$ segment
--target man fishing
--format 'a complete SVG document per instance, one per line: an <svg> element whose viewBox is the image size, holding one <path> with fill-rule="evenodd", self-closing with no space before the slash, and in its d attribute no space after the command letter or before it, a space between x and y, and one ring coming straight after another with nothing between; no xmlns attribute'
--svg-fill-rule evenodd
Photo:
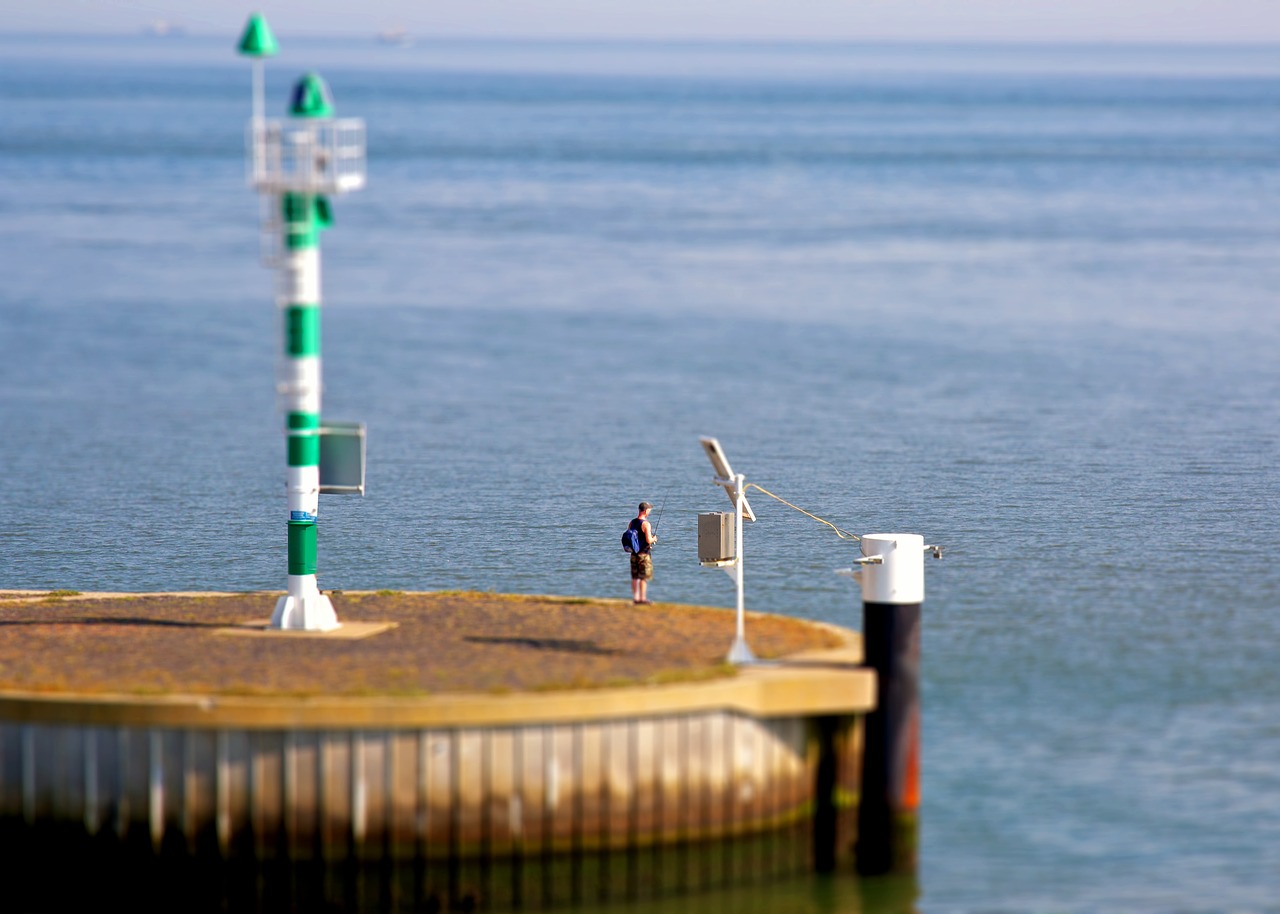
<svg viewBox="0 0 1280 914"><path fill-rule="evenodd" d="M638 540L639 549L630 553L631 585L633 596L633 603L638 605L651 603L647 598L647 585L653 575L653 567L651 551L652 547L657 541L657 536L647 517L654 506L647 502L640 502L637 517L630 522L628 529L636 531Z"/></svg>

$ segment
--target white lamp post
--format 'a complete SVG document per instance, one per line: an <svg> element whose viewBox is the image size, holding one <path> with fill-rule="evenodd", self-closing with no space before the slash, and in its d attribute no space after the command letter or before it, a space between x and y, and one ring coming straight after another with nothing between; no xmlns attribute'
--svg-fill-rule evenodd
<svg viewBox="0 0 1280 914"><path fill-rule="evenodd" d="M736 587L736 635L727 657L728 662L739 665L755 662L756 658L745 640L745 612L743 558L743 520L755 521L755 515L745 497L746 480L744 474L734 474L717 439L703 436L700 441L717 474L714 483L725 488L735 507L735 533L734 556L732 565L721 565L734 576Z"/></svg>

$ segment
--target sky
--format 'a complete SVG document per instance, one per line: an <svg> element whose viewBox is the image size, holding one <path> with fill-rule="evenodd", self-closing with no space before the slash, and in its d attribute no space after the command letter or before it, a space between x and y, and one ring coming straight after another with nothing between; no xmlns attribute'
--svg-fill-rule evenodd
<svg viewBox="0 0 1280 914"><path fill-rule="evenodd" d="M276 34L300 33L370 35L398 26L418 38L614 38L714 40L757 39L856 41L929 41L1280 42L1280 0L630 0L258 0L242 6L222 0L0 0L0 32L135 33L160 19L193 34L238 34L250 11L264 12Z"/></svg>

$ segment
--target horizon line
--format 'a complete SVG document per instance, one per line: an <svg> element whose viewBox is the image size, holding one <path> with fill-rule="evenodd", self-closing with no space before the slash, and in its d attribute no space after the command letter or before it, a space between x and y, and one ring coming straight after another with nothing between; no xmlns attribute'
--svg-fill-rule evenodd
<svg viewBox="0 0 1280 914"><path fill-rule="evenodd" d="M542 35L454 33L425 35L407 31L404 36L412 42L490 42L501 43L671 45L729 45L733 44L817 46L895 46L1004 47L1029 46L1063 48L1151 48L1166 47L1214 49L1219 48L1267 49L1280 47L1280 37L1264 39L1227 38L1131 38L1101 37L1088 38L1012 37L944 37L910 38L887 36L844 37L804 36L771 37L762 35L671 36L574 35ZM236 41L237 33L192 30L174 23L181 31L155 35L145 26L127 30L78 31L70 30L7 30L0 26L0 38L78 39L97 38L148 38L160 42L179 42L188 39ZM308 29L284 32L291 38L306 40L336 40L376 44L381 33L376 31L354 35L347 31L322 31Z"/></svg>

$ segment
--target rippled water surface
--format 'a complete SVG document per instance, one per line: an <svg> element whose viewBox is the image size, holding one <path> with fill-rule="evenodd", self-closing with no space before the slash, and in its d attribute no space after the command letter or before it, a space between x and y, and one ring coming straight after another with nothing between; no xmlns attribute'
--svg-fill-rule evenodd
<svg viewBox="0 0 1280 914"><path fill-rule="evenodd" d="M1280 287L1280 69L1274 49L450 44L360 48L294 41L267 70L272 111L302 68L324 67L340 113L368 120L369 188L336 202L337 224L325 237L325 414L369 423L368 497L324 499L319 577L323 588L473 589L624 597L629 591L618 535L641 498L661 505L655 598L732 606L731 580L696 564L696 513L728 508L696 441L713 433L748 480L856 532L920 532L947 552L927 566L924 797L919 912L1280 912L1280 575L1276 570L1280 390L1275 290ZM131 590L283 588L285 571L283 449L271 388L278 337L270 273L258 266L257 204L242 178L249 72L220 42L125 39L0 41L0 252L0 587ZM747 607L859 625L857 593L832 570L851 564L851 547L808 518L753 492L759 520L746 533ZM764 898L775 910L854 911L876 905L839 884L780 889Z"/></svg>

